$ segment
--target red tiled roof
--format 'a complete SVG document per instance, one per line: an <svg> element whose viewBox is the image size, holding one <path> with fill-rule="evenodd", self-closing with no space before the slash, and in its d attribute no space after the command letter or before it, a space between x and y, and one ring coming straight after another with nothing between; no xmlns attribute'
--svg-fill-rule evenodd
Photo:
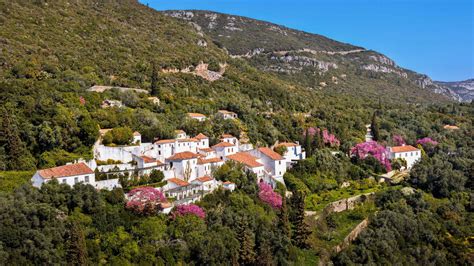
<svg viewBox="0 0 474 266"><path fill-rule="evenodd" d="M263 164L259 163L257 160L257 158L246 152L238 152L238 153L231 155L227 156L227 158L237 162L242 163L251 168L263 166Z"/></svg>
<svg viewBox="0 0 474 266"><path fill-rule="evenodd" d="M447 129L453 130L457 130L460 128L458 126L452 125L446 125L442 128Z"/></svg>
<svg viewBox="0 0 474 266"><path fill-rule="evenodd" d="M145 163L151 163L156 161L156 160L148 156L140 156L140 158L142 158Z"/></svg>
<svg viewBox="0 0 474 266"><path fill-rule="evenodd" d="M257 149L265 155L273 160L283 160L284 158L279 154L267 147L262 147Z"/></svg>
<svg viewBox="0 0 474 266"><path fill-rule="evenodd" d="M395 153L405 152L418 151L420 150L410 145L406 145L404 146L399 146L391 147L391 151Z"/></svg>
<svg viewBox="0 0 474 266"><path fill-rule="evenodd" d="M198 181L203 182L208 182L213 180L214 179L208 176L205 176L197 178Z"/></svg>
<svg viewBox="0 0 474 266"><path fill-rule="evenodd" d="M178 185L179 186L185 186L189 185L189 183L183 180L176 178L171 178L166 181L171 182Z"/></svg>
<svg viewBox="0 0 474 266"><path fill-rule="evenodd" d="M199 150L206 152L213 152L213 149L209 148L199 148Z"/></svg>
<svg viewBox="0 0 474 266"><path fill-rule="evenodd" d="M234 136L230 134L223 134L222 133L221 138L234 138Z"/></svg>
<svg viewBox="0 0 474 266"><path fill-rule="evenodd" d="M203 114L199 113L188 113L186 114L190 117L207 117Z"/></svg>
<svg viewBox="0 0 474 266"><path fill-rule="evenodd" d="M156 160L157 165L160 166L164 165L166 164L160 161L161 160Z"/></svg>
<svg viewBox="0 0 474 266"><path fill-rule="evenodd" d="M94 174L94 171L90 168L84 163L76 163L78 164L73 164L67 165L51 168L40 170L38 171L40 176L46 179L47 179L72 176L90 174Z"/></svg>
<svg viewBox="0 0 474 266"><path fill-rule="evenodd" d="M164 144L173 143L177 140L173 139L161 139L163 140L159 140L154 143L156 144Z"/></svg>
<svg viewBox="0 0 474 266"><path fill-rule="evenodd" d="M197 158L200 157L196 154L188 151L184 152L177 153L172 156L167 159L173 161L185 160Z"/></svg>
<svg viewBox="0 0 474 266"><path fill-rule="evenodd" d="M205 135L201 133L200 133L196 136L195 137L195 138L200 140L203 139L207 139L209 138Z"/></svg>
<svg viewBox="0 0 474 266"><path fill-rule="evenodd" d="M234 184L235 183L228 181L223 182L224 185Z"/></svg>
<svg viewBox="0 0 474 266"><path fill-rule="evenodd" d="M283 143L279 143L279 144L275 146L279 147L277 146L293 147L298 146L298 144L289 142L281 142Z"/></svg>
<svg viewBox="0 0 474 266"><path fill-rule="evenodd" d="M188 138L184 139L178 139L178 142L198 142L198 139L194 138Z"/></svg>
<svg viewBox="0 0 474 266"><path fill-rule="evenodd" d="M198 164L216 163L221 162L223 161L219 158L213 158L205 159L199 158L198 160Z"/></svg>
<svg viewBox="0 0 474 266"><path fill-rule="evenodd" d="M137 136L141 136L141 134L137 131L136 131L132 133L134 134L132 135Z"/></svg>
<svg viewBox="0 0 474 266"><path fill-rule="evenodd" d="M212 147L212 148L227 147L233 147L234 145L228 142L221 142L213 146Z"/></svg>

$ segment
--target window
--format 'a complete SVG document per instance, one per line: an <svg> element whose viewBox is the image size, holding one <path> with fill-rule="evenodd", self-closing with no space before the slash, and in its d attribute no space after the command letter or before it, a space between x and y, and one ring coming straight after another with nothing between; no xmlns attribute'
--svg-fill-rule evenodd
<svg viewBox="0 0 474 266"><path fill-rule="evenodd" d="M158 154L161 155L161 151L158 151Z"/></svg>
<svg viewBox="0 0 474 266"><path fill-rule="evenodd" d="M62 183L65 184L66 183L66 179L62 179Z"/></svg>
<svg viewBox="0 0 474 266"><path fill-rule="evenodd" d="M281 165L281 161L279 161L279 165Z"/></svg>
<svg viewBox="0 0 474 266"><path fill-rule="evenodd" d="M85 182L88 183L89 183L89 176L85 176Z"/></svg>
<svg viewBox="0 0 474 266"><path fill-rule="evenodd" d="M74 181L75 184L79 182L79 180L77 176L76 178L75 176Z"/></svg>

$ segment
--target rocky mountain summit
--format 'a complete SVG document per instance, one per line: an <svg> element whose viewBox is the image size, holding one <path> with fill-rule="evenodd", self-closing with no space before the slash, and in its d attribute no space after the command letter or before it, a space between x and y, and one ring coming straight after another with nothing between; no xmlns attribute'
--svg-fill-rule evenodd
<svg viewBox="0 0 474 266"><path fill-rule="evenodd" d="M474 79L467 79L469 80L454 82L447 82L435 81L434 84L439 87L443 89L448 91L454 95L456 95L460 101L471 102L474 98Z"/></svg>
<svg viewBox="0 0 474 266"><path fill-rule="evenodd" d="M166 15L189 22L202 34L210 36L216 45L226 50L232 57L245 59L254 66L264 71L274 73L284 78L313 89L322 88L321 84L327 84L325 90L331 89L337 91L352 92L356 94L362 91L380 95L381 98L390 90L428 90L458 101L466 100L464 96L459 94L448 86L433 82L428 76L400 67L391 59L384 55L377 52L349 44L336 41L323 36L292 29L271 23L243 17L206 11L190 10L165 11ZM333 82L342 75L346 77L346 82ZM363 90L355 86L362 86Z"/></svg>

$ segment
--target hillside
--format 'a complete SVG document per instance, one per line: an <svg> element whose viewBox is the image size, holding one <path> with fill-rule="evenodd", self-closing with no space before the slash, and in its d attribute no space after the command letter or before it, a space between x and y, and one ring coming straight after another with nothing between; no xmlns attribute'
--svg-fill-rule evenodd
<svg viewBox="0 0 474 266"><path fill-rule="evenodd" d="M435 84L450 91L450 92L459 97L459 100L469 102L473 100L474 98L474 79L467 79L469 80L454 82L446 82L436 81Z"/></svg>
<svg viewBox="0 0 474 266"><path fill-rule="evenodd" d="M246 59L254 66L264 71L274 73L287 80L315 89L348 93L358 96L367 96L391 99L395 96L406 95L410 98L416 98L422 95L434 101L440 101L444 97L429 94L434 91L453 99L457 98L448 91L438 88L434 85L426 85L426 76L398 67L394 61L379 53L359 47L335 41L320 35L308 33L266 22L248 18L206 11L188 10L190 11L165 11L167 15L191 22L197 29L211 36L215 44L226 49L231 56Z"/></svg>

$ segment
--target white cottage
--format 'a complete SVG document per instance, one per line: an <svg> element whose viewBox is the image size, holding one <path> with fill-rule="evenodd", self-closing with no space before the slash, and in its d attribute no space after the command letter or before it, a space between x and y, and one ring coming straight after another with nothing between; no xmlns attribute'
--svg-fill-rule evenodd
<svg viewBox="0 0 474 266"><path fill-rule="evenodd" d="M197 162L199 155L188 151L186 152L177 153L170 157L166 159L167 164L168 163L170 168L174 173L176 177L182 177L183 180L187 181L191 181L197 178Z"/></svg>
<svg viewBox="0 0 474 266"><path fill-rule="evenodd" d="M31 180L33 186L40 188L44 182L45 183L55 179L60 183L67 184L72 186L78 183L82 183L94 185L95 183L95 175L93 170L88 166L83 162L75 164L70 164L62 166L51 168L39 170L35 173Z"/></svg>
<svg viewBox="0 0 474 266"><path fill-rule="evenodd" d="M287 167L289 167L297 161L302 160L306 158L306 154L305 152L300 145L296 143L286 142L282 142L275 146L277 147L281 147L282 146L286 147L287 151L283 154L284 159L285 158L287 165Z"/></svg>
<svg viewBox="0 0 474 266"><path fill-rule="evenodd" d="M199 121L201 122L206 120L207 118L204 114L198 113L187 113L187 115L190 119L194 119Z"/></svg>
<svg viewBox="0 0 474 266"><path fill-rule="evenodd" d="M217 115L223 118L224 119L234 119L238 118L238 115L235 113L230 111L224 110L218 110L218 111Z"/></svg>
<svg viewBox="0 0 474 266"><path fill-rule="evenodd" d="M421 151L418 149L410 145L401 145L403 146L399 146L389 147L389 159L396 159L400 158L404 159L407 163L407 169L411 169L415 163L421 159Z"/></svg>
<svg viewBox="0 0 474 266"><path fill-rule="evenodd" d="M219 158L222 160L226 157L230 155L234 154L238 152L238 147L231 143L227 142L221 142L217 144L211 147L213 148L211 149L215 150L216 153L218 158Z"/></svg>

